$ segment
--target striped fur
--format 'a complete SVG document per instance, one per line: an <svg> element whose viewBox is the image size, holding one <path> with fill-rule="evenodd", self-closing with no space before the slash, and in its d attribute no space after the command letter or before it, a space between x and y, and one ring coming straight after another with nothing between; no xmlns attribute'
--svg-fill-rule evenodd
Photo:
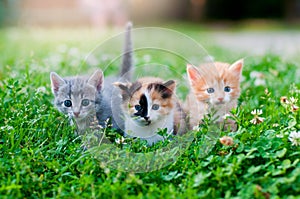
<svg viewBox="0 0 300 199"><path fill-rule="evenodd" d="M122 129L124 124L120 123L117 124L112 116L112 106L121 109L121 108L117 106L117 101L122 99L115 98L116 104L111 104L113 87L112 83L121 78L124 81L131 81L133 61L132 54L133 53L131 37L131 32L132 24L128 23L126 28L124 50L123 58L119 76L117 77L106 77L105 80L101 70L96 70L92 76L77 76L62 78L56 72L51 72L50 76L52 91L55 97L54 102L56 108L64 114L68 115L71 120L75 120L76 126L77 124L79 134L83 134L87 129L94 128L90 126L95 123L95 116L98 120L98 124L105 128L109 119L112 119L112 127L116 129ZM120 115L116 115L116 117L123 117Z"/></svg>
<svg viewBox="0 0 300 199"><path fill-rule="evenodd" d="M237 106L237 101L240 95L240 82L241 74L243 66L243 60L240 60L231 65L226 63L217 62L209 64L205 64L198 67L197 68L191 65L187 65L187 72L190 85L191 89L190 93L187 97L185 105L185 109L189 114L190 126L191 130L194 126L198 126L205 114L214 113L214 118L218 120L218 122L222 122L224 115L229 114L230 111Z"/></svg>

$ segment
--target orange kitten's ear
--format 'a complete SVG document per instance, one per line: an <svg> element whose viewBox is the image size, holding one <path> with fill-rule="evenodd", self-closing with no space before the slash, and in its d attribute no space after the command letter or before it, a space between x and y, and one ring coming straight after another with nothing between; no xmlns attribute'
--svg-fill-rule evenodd
<svg viewBox="0 0 300 199"><path fill-rule="evenodd" d="M96 70L92 76L88 79L88 84L92 85L93 86L98 90L96 91L100 91L103 87L103 72L100 70Z"/></svg>
<svg viewBox="0 0 300 199"><path fill-rule="evenodd" d="M233 72L234 73L239 77L241 76L242 70L244 64L244 60L242 59L240 60L239 60L232 64L229 68L229 70Z"/></svg>
<svg viewBox="0 0 300 199"><path fill-rule="evenodd" d="M201 75L197 68L190 64L187 64L187 70L188 78L191 84L192 84L200 78L201 78Z"/></svg>
<svg viewBox="0 0 300 199"><path fill-rule="evenodd" d="M50 74L51 85L53 94L56 95L59 89L59 87L60 87L65 84L67 83L57 74L58 73L52 72Z"/></svg>

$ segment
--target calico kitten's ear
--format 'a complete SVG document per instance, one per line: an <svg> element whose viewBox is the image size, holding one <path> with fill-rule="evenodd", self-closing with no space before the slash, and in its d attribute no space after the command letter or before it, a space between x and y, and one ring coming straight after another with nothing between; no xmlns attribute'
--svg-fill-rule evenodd
<svg viewBox="0 0 300 199"><path fill-rule="evenodd" d="M130 89L132 85L131 83L115 82L113 84L114 86L119 88L121 91L121 95L123 100L127 100L130 96Z"/></svg>
<svg viewBox="0 0 300 199"><path fill-rule="evenodd" d="M129 86L130 88L130 83L115 82L113 84L114 86L119 88L123 91L128 91Z"/></svg>
<svg viewBox="0 0 300 199"><path fill-rule="evenodd" d="M176 86L176 84L174 80L170 80L165 82L162 84L162 85L166 87L173 92L175 90Z"/></svg>
<svg viewBox="0 0 300 199"><path fill-rule="evenodd" d="M230 64L229 70L233 72L238 78L240 78L242 71L242 70L244 63L243 59L237 61L236 62L231 65Z"/></svg>
<svg viewBox="0 0 300 199"><path fill-rule="evenodd" d="M59 89L62 85L66 84L66 83L57 73L53 72L51 72L50 75L51 85L53 94L56 95Z"/></svg>
<svg viewBox="0 0 300 199"><path fill-rule="evenodd" d="M201 75L197 68L190 64L187 64L187 68L186 71L187 69L188 78L190 82L193 85L200 77L201 79Z"/></svg>
<svg viewBox="0 0 300 199"><path fill-rule="evenodd" d="M159 86L159 92L163 93L162 94L162 98L167 98L171 97L174 93L175 92L176 84L174 80L171 80L167 81L163 83Z"/></svg>
<svg viewBox="0 0 300 199"><path fill-rule="evenodd" d="M96 70L93 75L89 78L87 83L93 86L98 90L96 91L101 91L103 87L103 76L104 76L102 71L100 70Z"/></svg>

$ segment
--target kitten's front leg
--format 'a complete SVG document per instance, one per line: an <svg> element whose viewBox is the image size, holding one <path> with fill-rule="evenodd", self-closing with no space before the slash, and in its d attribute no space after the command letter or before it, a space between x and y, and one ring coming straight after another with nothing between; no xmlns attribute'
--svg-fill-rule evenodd
<svg viewBox="0 0 300 199"><path fill-rule="evenodd" d="M221 130L222 129L224 131L228 131L233 132L237 131L237 126L238 128L236 121L233 120L229 118L225 118L227 119L224 119L220 121L217 122L217 123Z"/></svg>

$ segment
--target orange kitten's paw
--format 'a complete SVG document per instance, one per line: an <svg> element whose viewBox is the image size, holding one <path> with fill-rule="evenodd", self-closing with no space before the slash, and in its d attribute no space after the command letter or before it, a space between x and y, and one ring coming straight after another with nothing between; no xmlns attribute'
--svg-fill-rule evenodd
<svg viewBox="0 0 300 199"><path fill-rule="evenodd" d="M225 121L223 120L224 121L220 121L216 123L219 127L221 129L224 131L228 131L233 132L237 131L237 127L238 127L235 121L230 119L226 119Z"/></svg>
<svg viewBox="0 0 300 199"><path fill-rule="evenodd" d="M229 131L233 132L237 131L238 126L236 122L235 121L230 119L226 119L226 122L225 120L223 130L225 131Z"/></svg>

